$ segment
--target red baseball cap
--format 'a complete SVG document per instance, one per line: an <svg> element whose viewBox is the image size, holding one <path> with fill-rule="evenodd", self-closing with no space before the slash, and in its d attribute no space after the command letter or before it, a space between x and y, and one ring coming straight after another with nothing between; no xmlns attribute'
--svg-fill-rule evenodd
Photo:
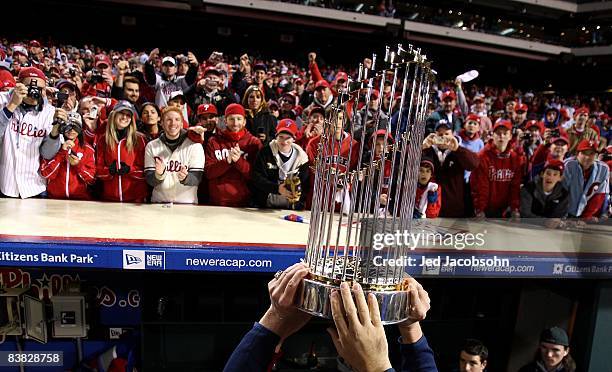
<svg viewBox="0 0 612 372"><path fill-rule="evenodd" d="M246 114L243 106L237 103L233 103L229 105L228 105L225 111L225 117L236 114L239 115L246 116Z"/></svg>
<svg viewBox="0 0 612 372"><path fill-rule="evenodd" d="M509 120L499 119L495 124L493 127L493 132L495 132L498 128L502 127L507 129L508 130L512 130L512 124Z"/></svg>
<svg viewBox="0 0 612 372"><path fill-rule="evenodd" d="M329 83L325 80L320 80L316 82L315 86L315 90L316 90L320 88L329 88Z"/></svg>
<svg viewBox="0 0 612 372"><path fill-rule="evenodd" d="M30 47L41 47L41 44L36 40L31 40L29 44Z"/></svg>
<svg viewBox="0 0 612 372"><path fill-rule="evenodd" d="M222 74L222 72L218 70L215 66L207 66L204 71L204 75L211 74L218 75L216 76L221 76Z"/></svg>
<svg viewBox="0 0 612 372"><path fill-rule="evenodd" d="M481 124L481 117L479 115L472 113L467 116L465 122L467 123L469 121L475 121L479 124Z"/></svg>
<svg viewBox="0 0 612 372"><path fill-rule="evenodd" d="M16 85L15 79L9 71L2 69L0 69L0 89L5 88L14 88Z"/></svg>
<svg viewBox="0 0 612 372"><path fill-rule="evenodd" d="M565 136L559 136L561 137L557 137L553 138L551 143L556 143L554 142L562 141L569 145L569 139Z"/></svg>
<svg viewBox="0 0 612 372"><path fill-rule="evenodd" d="M525 126L525 130L527 130L533 127L535 127L537 128L539 132L543 132L543 127L541 123L536 120L529 120Z"/></svg>
<svg viewBox="0 0 612 372"><path fill-rule="evenodd" d="M589 109L585 107L583 107L576 109L576 111L574 113L574 117L575 117L581 114L589 115L590 111Z"/></svg>
<svg viewBox="0 0 612 372"><path fill-rule="evenodd" d="M33 77L42 79L46 82L46 77L43 72L39 69L35 67L25 67L27 68L22 68L19 73L18 78L21 80L29 77Z"/></svg>
<svg viewBox="0 0 612 372"><path fill-rule="evenodd" d="M579 142L579 143L576 149L576 152L588 151L592 151L597 152L598 144L598 142L593 140L584 139Z"/></svg>
<svg viewBox="0 0 612 372"><path fill-rule="evenodd" d="M558 170L562 175L564 170L564 165L563 161L555 159L549 159L545 164L543 170L549 169Z"/></svg>
<svg viewBox="0 0 612 372"><path fill-rule="evenodd" d="M518 111L527 112L528 110L528 106L525 104L523 103L519 105L518 106L515 110L515 111L520 112Z"/></svg>
<svg viewBox="0 0 612 372"><path fill-rule="evenodd" d="M376 137L376 138L381 137L386 137L387 139L388 144L393 144L394 142L392 135L392 134L385 129L379 129L372 135Z"/></svg>
<svg viewBox="0 0 612 372"><path fill-rule="evenodd" d="M375 89L372 89L371 96L375 98L373 99L378 99L380 95L380 94L379 90Z"/></svg>
<svg viewBox="0 0 612 372"><path fill-rule="evenodd" d="M283 119L281 120L280 120L276 127L276 131L277 135L281 133L285 133L289 134L293 137L295 138L297 134L298 130L297 125L294 120L290 119Z"/></svg>
<svg viewBox="0 0 612 372"><path fill-rule="evenodd" d="M442 98L441 96L442 101L446 100L448 98L452 98L450 99L455 100L456 98L456 94L452 91L446 91L442 94Z"/></svg>
<svg viewBox="0 0 612 372"><path fill-rule="evenodd" d="M106 64L109 68L111 65L111 63L109 57L104 54L97 54L95 57L95 64L96 68L99 64Z"/></svg>
<svg viewBox="0 0 612 372"><path fill-rule="evenodd" d="M339 82L337 81L342 80L346 81L348 80L348 76L346 72L341 71L337 73L335 78L335 82Z"/></svg>
<svg viewBox="0 0 612 372"><path fill-rule="evenodd" d="M218 115L217 107L213 104L200 104L197 109L197 116L208 114Z"/></svg>

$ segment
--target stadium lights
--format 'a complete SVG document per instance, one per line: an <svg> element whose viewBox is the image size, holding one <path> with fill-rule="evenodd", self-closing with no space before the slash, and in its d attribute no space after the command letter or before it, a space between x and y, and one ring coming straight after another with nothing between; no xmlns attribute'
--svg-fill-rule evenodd
<svg viewBox="0 0 612 372"><path fill-rule="evenodd" d="M599 24L597 27L596 25L596 29L599 30L600 28Z"/></svg>
<svg viewBox="0 0 612 372"><path fill-rule="evenodd" d="M507 28L505 29L499 33L501 34L499 35L506 36L516 31L514 28Z"/></svg>

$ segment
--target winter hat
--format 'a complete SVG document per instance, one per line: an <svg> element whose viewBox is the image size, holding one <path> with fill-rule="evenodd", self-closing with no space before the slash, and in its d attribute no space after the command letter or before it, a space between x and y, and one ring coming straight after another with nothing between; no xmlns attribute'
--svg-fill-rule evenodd
<svg viewBox="0 0 612 372"><path fill-rule="evenodd" d="M544 342L554 344L556 345L569 346L569 338L565 330L559 327L554 327L543 330L540 336L540 342Z"/></svg>
<svg viewBox="0 0 612 372"><path fill-rule="evenodd" d="M432 160L428 158L423 158L420 163L420 167L423 167L430 168L432 173L434 172L435 168Z"/></svg>
<svg viewBox="0 0 612 372"><path fill-rule="evenodd" d="M245 110L243 106L237 103L233 103L229 105L228 105L225 111L225 117L227 117L231 115L237 115L246 116Z"/></svg>

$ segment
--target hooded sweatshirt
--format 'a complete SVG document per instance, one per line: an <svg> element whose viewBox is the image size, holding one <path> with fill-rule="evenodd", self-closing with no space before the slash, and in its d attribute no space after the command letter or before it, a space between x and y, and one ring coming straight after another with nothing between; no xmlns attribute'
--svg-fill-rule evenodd
<svg viewBox="0 0 612 372"><path fill-rule="evenodd" d="M95 182L96 168L93 148L87 144L81 144L78 139L74 139L75 145L69 151L62 149L58 151L54 158L47 160L43 160L40 169L40 173L47 181L47 191L50 197L56 199L65 199L90 200L91 196L87 187ZM69 154L72 154L80 158L80 162L74 166L69 163Z"/></svg>
<svg viewBox="0 0 612 372"><path fill-rule="evenodd" d="M501 217L508 208L514 211L518 211L520 206L520 187L522 175L523 164L520 156L508 145L504 152L500 152L491 141L485 147L478 155L480 162L477 168L472 172L470 180L473 201L476 214L482 211L488 216Z"/></svg>

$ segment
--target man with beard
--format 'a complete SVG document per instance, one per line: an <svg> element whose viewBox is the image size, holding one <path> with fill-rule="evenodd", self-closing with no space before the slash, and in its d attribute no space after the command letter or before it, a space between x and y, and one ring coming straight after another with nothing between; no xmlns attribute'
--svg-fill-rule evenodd
<svg viewBox="0 0 612 372"><path fill-rule="evenodd" d="M315 107L319 107L323 108L325 112L325 116L331 112L331 108L334 101L334 97L330 88L329 83L325 80L318 80L315 85L314 97L313 101L309 106L304 109L302 116L304 120L306 120L311 110Z"/></svg>
<svg viewBox="0 0 612 372"><path fill-rule="evenodd" d="M573 155L576 154L577 145L584 140L593 141L598 141L599 137L597 133L594 129L587 125L587 121L589 117L589 110L586 108L578 108L574 114L575 122L567 131L567 133L570 144L569 152Z"/></svg>

